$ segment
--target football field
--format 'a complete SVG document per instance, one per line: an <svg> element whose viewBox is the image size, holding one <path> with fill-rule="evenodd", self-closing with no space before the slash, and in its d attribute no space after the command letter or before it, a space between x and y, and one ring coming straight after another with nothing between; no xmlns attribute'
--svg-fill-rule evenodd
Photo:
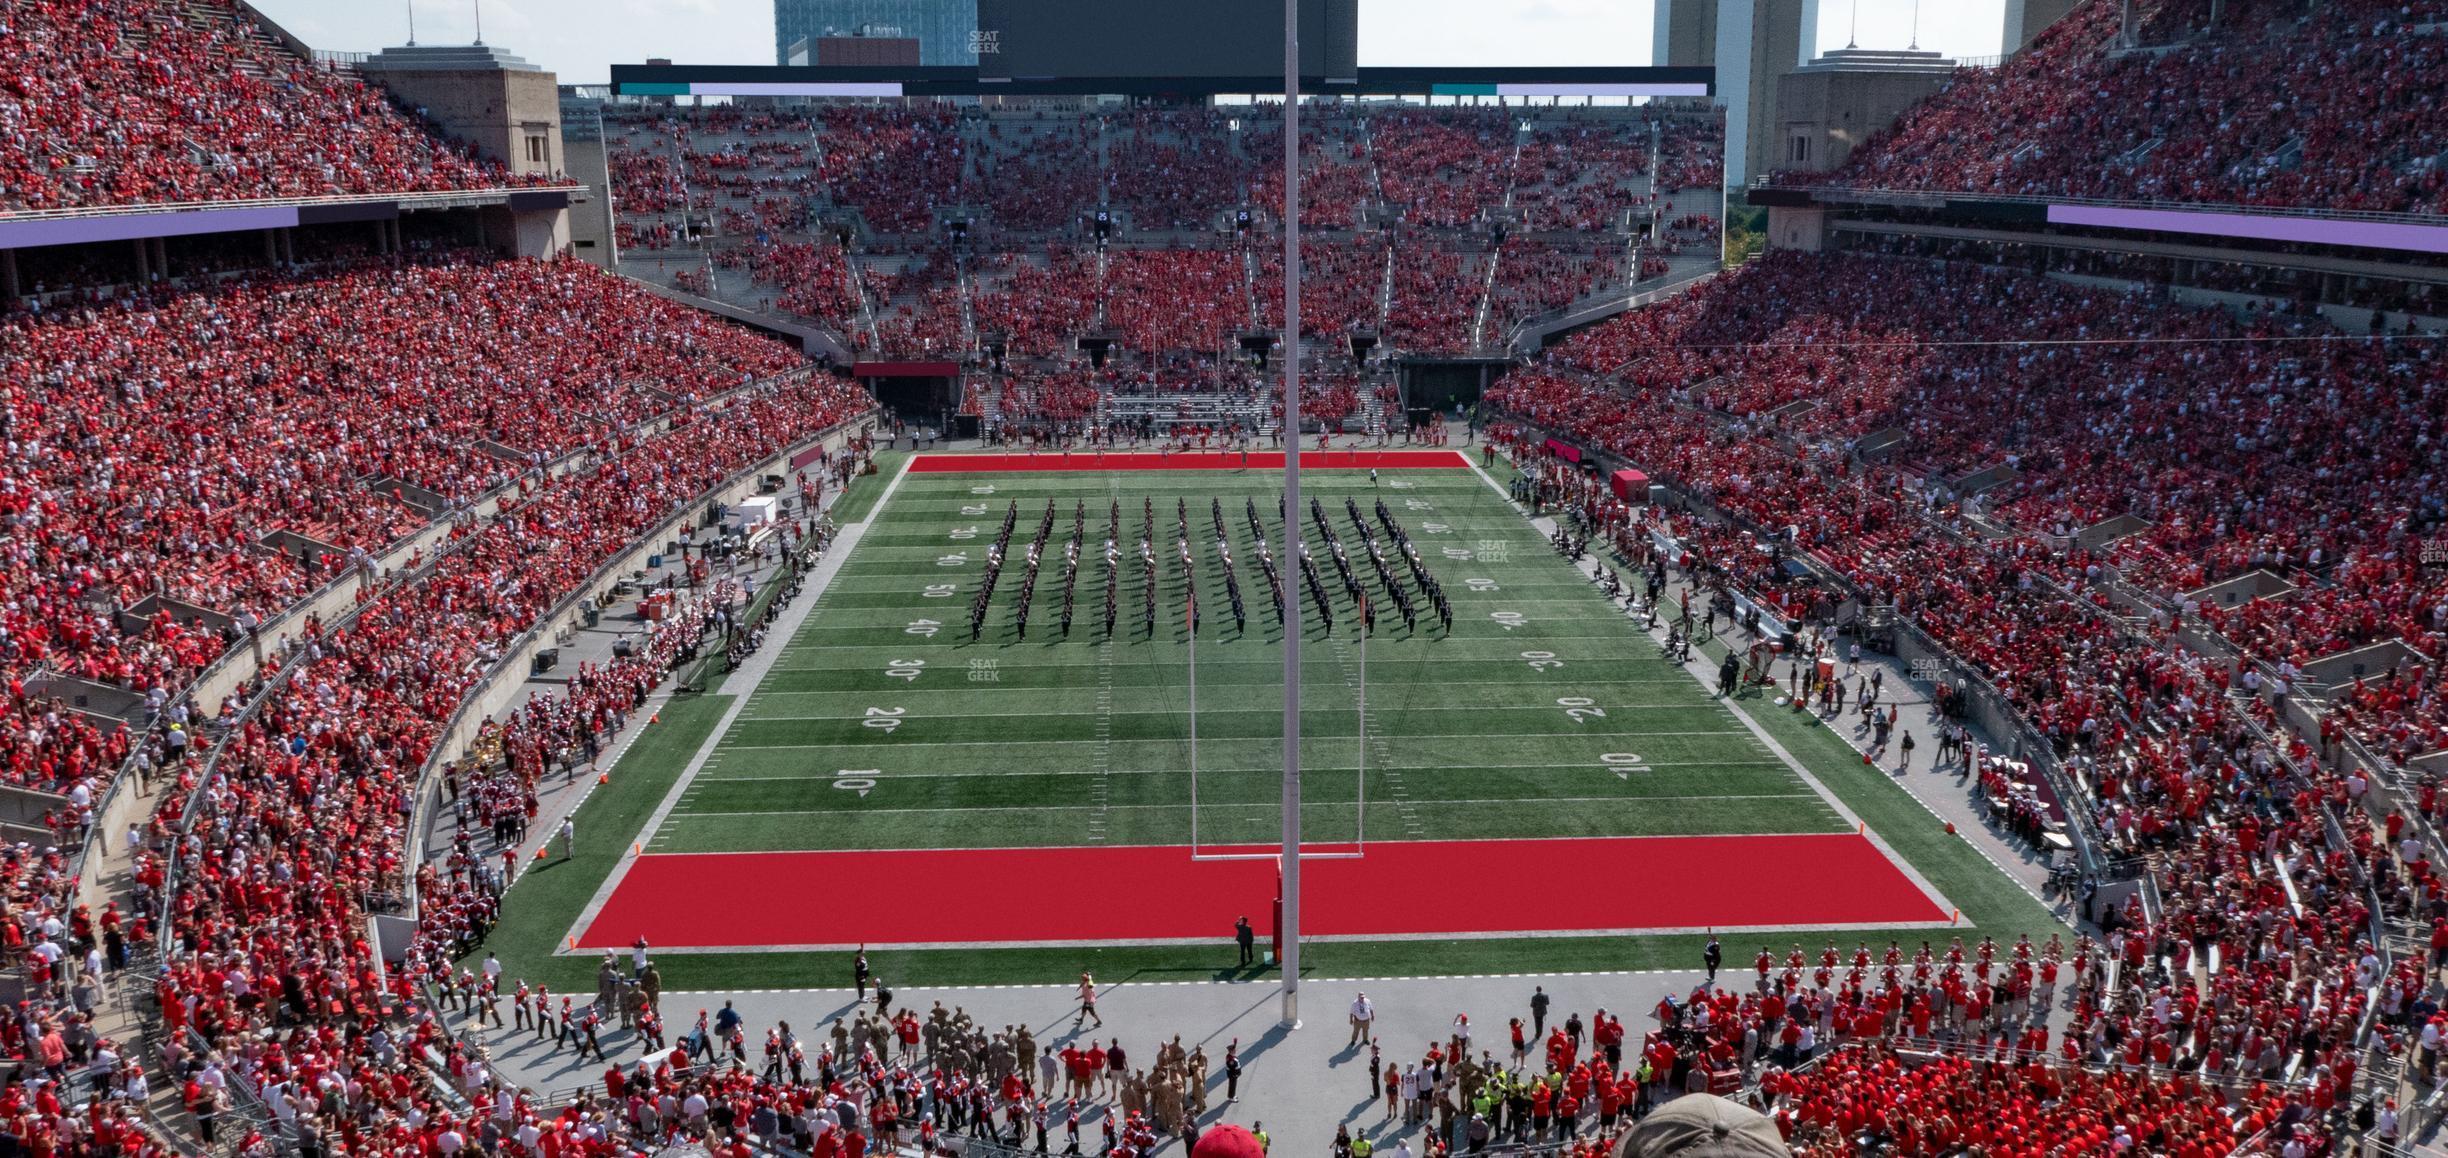
<svg viewBox="0 0 2448 1158"><path fill-rule="evenodd" d="M1945 925L1949 903L1751 723L1719 700L1550 546L1491 479L1452 451L1303 470L1302 533L1317 571L1314 587L1285 549L1279 470L1225 462L923 456L893 482L864 531L756 687L694 771L680 779L571 936L574 950L627 944L638 935L675 950L1141 944L1219 940L1240 915L1267 931L1281 835L1284 634L1300 635L1304 932L1328 940ZM1272 559L1285 599L1280 614L1261 559ZM1437 621L1433 591L1451 601L1451 628ZM770 888L715 888L744 874ZM1366 630L1354 583L1377 617Z"/></svg>

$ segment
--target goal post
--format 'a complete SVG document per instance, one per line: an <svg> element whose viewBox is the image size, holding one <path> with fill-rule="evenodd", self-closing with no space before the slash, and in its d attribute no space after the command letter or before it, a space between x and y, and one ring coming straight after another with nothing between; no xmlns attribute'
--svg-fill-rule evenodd
<svg viewBox="0 0 2448 1158"><path fill-rule="evenodd" d="M1192 861L1233 861L1266 860L1281 863L1286 853L1283 848L1236 842L1222 845L1208 845L1202 832L1198 724L1198 683L1197 634L1195 618L1185 613L1189 626L1187 692L1189 851ZM1361 859L1366 853L1365 805L1366 750L1369 739L1366 710L1367 633L1360 633L1355 713L1355 767L1354 827L1349 840L1301 841L1296 854L1299 861ZM1287 600L1295 616L1286 625L1287 633L1302 630L1297 599Z"/></svg>

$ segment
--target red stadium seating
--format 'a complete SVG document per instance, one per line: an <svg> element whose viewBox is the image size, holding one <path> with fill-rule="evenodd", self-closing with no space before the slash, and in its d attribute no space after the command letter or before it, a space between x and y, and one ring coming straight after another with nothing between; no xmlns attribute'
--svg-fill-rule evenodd
<svg viewBox="0 0 2448 1158"><path fill-rule="evenodd" d="M1780 183L1893 189L2281 206L2423 214L2448 213L2448 170L2435 163L2448 127L2448 37L2407 31L2448 16L2437 3L2321 5L2311 17L2262 10L2280 5L2233 5L2207 33L2208 0L2161 4L2142 40L2166 51L2111 52L2123 9L2120 0L2088 0L2001 68L1959 71L1949 87L1872 137L1833 172L1777 174Z"/></svg>
<svg viewBox="0 0 2448 1158"><path fill-rule="evenodd" d="M231 641L171 614L127 634L109 612L160 592L260 624L352 562L426 523L430 515L364 482L392 478L460 506L551 458L636 421L796 363L788 349L646 296L583 264L455 260L408 266L365 266L294 280L262 275L197 292L166 291L117 304L13 317L1 327L8 378L24 384L12 412L12 452L0 477L0 511L40 531L14 539L0 652L12 684L0 740L0 777L55 790L111 772L128 743L78 719L44 738L43 721L57 706L23 692L20 679L42 670L156 695L173 694ZM346 554L305 561L261 544L267 534L286 529Z"/></svg>
<svg viewBox="0 0 2448 1158"><path fill-rule="evenodd" d="M0 28L0 58L10 62L8 83L0 88L0 120L10 139L0 153L0 211L332 195L483 189L544 183L543 177L518 177L438 141L394 109L380 89L289 55L226 0L38 0L12 6Z"/></svg>

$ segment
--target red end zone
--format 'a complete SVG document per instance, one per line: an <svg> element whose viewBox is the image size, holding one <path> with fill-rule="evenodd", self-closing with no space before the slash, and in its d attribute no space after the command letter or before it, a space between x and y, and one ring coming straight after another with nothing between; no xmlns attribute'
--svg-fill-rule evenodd
<svg viewBox="0 0 2448 1158"><path fill-rule="evenodd" d="M1240 915L1266 930L1277 879L1273 860L1192 861L1186 846L1144 846L644 855L637 857L575 944L582 950L625 947L641 935L664 950L869 945L951 945L1225 940ZM1770 928L1784 926L1900 926L1946 922L1947 912L1862 835L1823 834L1371 843L1362 858L1304 860L1303 929L1310 936L1353 938Z"/></svg>
<svg viewBox="0 0 2448 1158"><path fill-rule="evenodd" d="M1282 469L1285 455L1280 451L1163 453L1155 452L1045 452L1009 454L938 454L914 456L908 469L913 473L983 473L988 472ZM1358 451L1303 451L1299 463L1303 469L1456 469L1469 465L1458 451L1444 450Z"/></svg>

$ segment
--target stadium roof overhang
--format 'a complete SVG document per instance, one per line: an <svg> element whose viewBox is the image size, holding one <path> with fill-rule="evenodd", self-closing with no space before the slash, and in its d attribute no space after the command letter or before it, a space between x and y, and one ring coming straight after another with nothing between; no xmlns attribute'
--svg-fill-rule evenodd
<svg viewBox="0 0 2448 1158"><path fill-rule="evenodd" d="M1285 86L1282 74L1183 78L1129 77L992 78L975 67L855 67L726 65L615 65L610 70L614 96L824 97L1043 96L1117 95L1177 98L1277 92ZM1304 78L1304 93L1323 96L1701 97L1715 94L1713 67L1361 67L1356 78Z"/></svg>
<svg viewBox="0 0 2448 1158"><path fill-rule="evenodd" d="M504 206L515 212L563 210L587 188L574 183L563 186L390 193L85 207L0 214L0 250L386 220L416 211Z"/></svg>
<svg viewBox="0 0 2448 1158"><path fill-rule="evenodd" d="M2320 207L2182 203L1923 190L1864 189L1830 185L1779 185L1767 177L1745 192L1750 206L1843 212L1866 210L1908 211L1934 223L2059 231L2080 231L2107 236L2157 236L2209 244L2323 247L2340 252L2448 254L2448 227L2436 215L2343 210Z"/></svg>

